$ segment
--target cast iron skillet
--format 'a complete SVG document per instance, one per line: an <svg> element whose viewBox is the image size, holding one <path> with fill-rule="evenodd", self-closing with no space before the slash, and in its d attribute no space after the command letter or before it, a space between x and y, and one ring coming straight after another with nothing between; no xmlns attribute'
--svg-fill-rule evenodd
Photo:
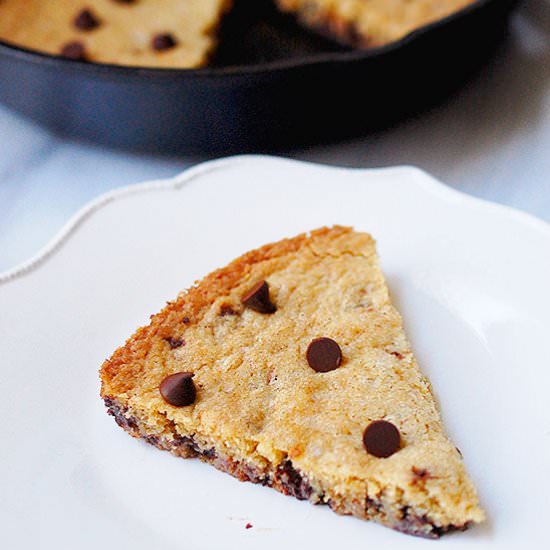
<svg viewBox="0 0 550 550"><path fill-rule="evenodd" d="M235 10L224 22L219 52L211 67L196 70L146 69L83 63L31 51L0 42L0 101L58 133L115 147L166 153L219 153L273 150L346 137L389 125L446 96L483 63L505 30L509 12L517 0L480 0L456 14L418 30L396 43L369 51L349 50L301 29L291 18L277 13L269 0L240 0Z"/></svg>

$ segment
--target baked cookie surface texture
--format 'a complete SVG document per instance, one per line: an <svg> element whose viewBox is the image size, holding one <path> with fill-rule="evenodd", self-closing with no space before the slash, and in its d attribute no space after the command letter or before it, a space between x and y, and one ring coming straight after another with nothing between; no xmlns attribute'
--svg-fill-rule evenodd
<svg viewBox="0 0 550 550"><path fill-rule="evenodd" d="M313 503L325 503L335 512L375 521L410 534L433 537L483 521L484 515L460 453L447 436L428 380L419 369L405 335L401 317L392 304L371 236L345 227L324 228L251 251L203 279L168 305L112 355L101 367L101 394L111 415L129 434L182 457L197 457L242 480L259 483Z"/></svg>

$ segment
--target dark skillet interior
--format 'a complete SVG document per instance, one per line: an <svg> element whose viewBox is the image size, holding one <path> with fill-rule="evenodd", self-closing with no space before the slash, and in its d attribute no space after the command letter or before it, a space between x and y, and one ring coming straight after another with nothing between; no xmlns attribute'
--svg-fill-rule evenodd
<svg viewBox="0 0 550 550"><path fill-rule="evenodd" d="M211 67L198 70L143 69L81 63L41 54L0 43L0 101L62 135L115 147L171 154L209 154L277 150L362 134L389 125L418 112L449 94L484 63L505 31L508 14L518 0L480 0L468 8L441 21L419 30L397 43L372 51L354 51L300 28L292 18L278 13L269 0L238 0L236 6L223 23L219 48Z"/></svg>
<svg viewBox="0 0 550 550"><path fill-rule="evenodd" d="M295 22L294 18L278 11L271 0L241 0L225 18L222 25L220 36L220 44L212 63L216 67L263 65L269 63L285 60L303 61L308 58L313 58L321 54L332 54L352 51L351 49L338 44L317 34L308 31Z"/></svg>

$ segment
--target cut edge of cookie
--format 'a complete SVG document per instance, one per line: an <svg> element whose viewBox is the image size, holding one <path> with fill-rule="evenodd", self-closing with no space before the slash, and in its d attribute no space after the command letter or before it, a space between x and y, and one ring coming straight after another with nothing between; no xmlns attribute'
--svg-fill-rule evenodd
<svg viewBox="0 0 550 550"><path fill-rule="evenodd" d="M220 452L214 446L199 442L195 435L180 436L173 425L169 435L152 435L129 410L114 397L103 396L108 415L112 415L117 424L133 437L143 440L161 450L168 451L179 458L197 458L234 477L240 481L263 485L274 489L285 495L292 496L300 500L306 500L313 504L327 504L331 510L340 515L350 515L366 520L372 520L405 534L436 540L445 534L468 529L475 522L469 521L461 525L452 524L441 526L432 521L426 513L413 509L405 503L399 507L396 514L384 499L371 498L367 495L363 502L356 500L350 501L344 498L336 498L326 499L323 485L316 480L310 480L295 468L290 457L285 457L275 469L270 465L261 470L257 467L235 459Z"/></svg>

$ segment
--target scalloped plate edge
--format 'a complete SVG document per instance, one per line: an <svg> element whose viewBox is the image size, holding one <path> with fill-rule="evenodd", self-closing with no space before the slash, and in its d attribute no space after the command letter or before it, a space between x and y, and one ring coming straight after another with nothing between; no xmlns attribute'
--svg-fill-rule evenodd
<svg viewBox="0 0 550 550"><path fill-rule="evenodd" d="M28 259L7 270L0 272L0 285L4 284L31 273L56 254L62 247L94 213L111 203L133 195L161 190L178 191L206 174L250 163L265 163L293 165L308 165L314 168L346 173L407 172L410 180L415 182L423 191L449 201L462 203L466 206L482 207L490 212L508 216L511 222L522 224L550 239L550 224L532 215L517 209L475 197L451 188L415 166L402 166L368 169L346 168L301 161L268 155L238 155L205 162L188 169L173 178L149 181L137 184L128 185L100 195L80 208L39 251Z"/></svg>

